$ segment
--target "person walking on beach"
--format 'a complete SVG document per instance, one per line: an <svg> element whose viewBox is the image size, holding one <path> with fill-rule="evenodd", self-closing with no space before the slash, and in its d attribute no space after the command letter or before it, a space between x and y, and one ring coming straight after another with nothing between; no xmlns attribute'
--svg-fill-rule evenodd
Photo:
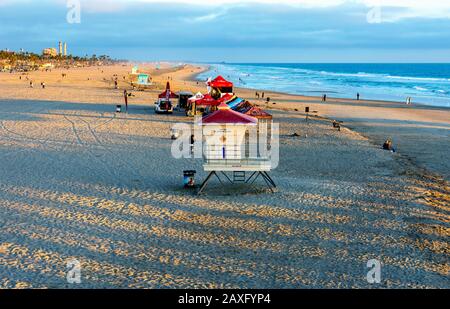
<svg viewBox="0 0 450 309"><path fill-rule="evenodd" d="M265 94L266 93L262 92L261 98L264 99L265 95Z"/></svg>
<svg viewBox="0 0 450 309"><path fill-rule="evenodd" d="M192 155L194 154L195 140L195 136L193 135L191 135L190 142L190 154Z"/></svg>
<svg viewBox="0 0 450 309"><path fill-rule="evenodd" d="M126 89L124 91L124 99L126 108L126 112L128 112L128 97L129 95Z"/></svg>
<svg viewBox="0 0 450 309"><path fill-rule="evenodd" d="M361 100L360 99L360 93L357 93L357 101Z"/></svg>
<svg viewBox="0 0 450 309"><path fill-rule="evenodd" d="M124 93L124 99L126 107L126 112L128 112L128 97L135 96L131 93L129 93L125 88Z"/></svg>
<svg viewBox="0 0 450 309"><path fill-rule="evenodd" d="M326 102L327 99L327 95L325 93L322 98L322 101L325 102Z"/></svg>
<svg viewBox="0 0 450 309"><path fill-rule="evenodd" d="M118 89L118 83L117 78L114 82L115 88L116 89Z"/></svg>
<svg viewBox="0 0 450 309"><path fill-rule="evenodd" d="M34 88L33 81L30 81L30 88Z"/></svg>

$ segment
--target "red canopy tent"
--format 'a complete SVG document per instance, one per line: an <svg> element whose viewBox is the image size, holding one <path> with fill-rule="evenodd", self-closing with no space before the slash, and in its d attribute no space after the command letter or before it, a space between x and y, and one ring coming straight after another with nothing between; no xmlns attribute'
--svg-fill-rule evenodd
<svg viewBox="0 0 450 309"><path fill-rule="evenodd" d="M232 94L228 93L224 95L224 96L217 100L220 103L225 102L226 104L229 100L230 101L236 97Z"/></svg>
<svg viewBox="0 0 450 309"><path fill-rule="evenodd" d="M173 92L172 92L170 88L170 84L171 83L167 82L166 89L164 92L159 95L159 99L165 99L163 98L170 99L179 98L179 96Z"/></svg>
<svg viewBox="0 0 450 309"><path fill-rule="evenodd" d="M273 117L273 116L260 108L255 106L253 106L244 114L254 117L258 119L272 119Z"/></svg>
<svg viewBox="0 0 450 309"><path fill-rule="evenodd" d="M199 99L195 101L195 104L198 106L217 106L221 103L219 102L213 98L210 94L206 94L204 97Z"/></svg>
<svg viewBox="0 0 450 309"><path fill-rule="evenodd" d="M233 87L233 83L226 80L221 76L220 75L217 77L209 83L209 86L216 88L231 88Z"/></svg>
<svg viewBox="0 0 450 309"><path fill-rule="evenodd" d="M218 110L210 115L207 116L202 119L202 124L236 124L257 125L257 119L253 117L234 111L225 103L221 103L218 107Z"/></svg>

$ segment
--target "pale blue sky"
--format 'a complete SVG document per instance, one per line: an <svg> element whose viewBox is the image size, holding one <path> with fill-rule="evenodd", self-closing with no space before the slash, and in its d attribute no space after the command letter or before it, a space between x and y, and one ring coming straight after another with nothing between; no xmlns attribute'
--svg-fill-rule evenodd
<svg viewBox="0 0 450 309"><path fill-rule="evenodd" d="M450 62L450 1L446 1L370 0L280 0L212 0L208 1L192 0L155 1L151 0L91 0L81 1L81 24L69 24L66 19L68 9L65 0L0 0L0 48L18 49L22 48L39 52L45 47L56 47L58 40L68 41L70 53L79 55L90 54L107 54L114 57L148 61L157 60L185 61L270 62ZM382 8L378 11L375 5L380 3Z"/></svg>

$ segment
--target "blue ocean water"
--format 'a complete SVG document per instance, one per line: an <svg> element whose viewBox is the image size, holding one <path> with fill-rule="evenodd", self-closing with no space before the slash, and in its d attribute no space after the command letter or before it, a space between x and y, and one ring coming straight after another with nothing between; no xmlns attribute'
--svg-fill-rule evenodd
<svg viewBox="0 0 450 309"><path fill-rule="evenodd" d="M319 96L325 93L330 97L345 98L355 98L357 93L360 93L362 99L405 102L407 97L411 97L413 103L420 103L429 105L450 107L450 64L230 64L211 64L211 70L198 75L198 80L205 80L209 77L214 77L219 74L232 81L239 87L268 90L300 95Z"/></svg>

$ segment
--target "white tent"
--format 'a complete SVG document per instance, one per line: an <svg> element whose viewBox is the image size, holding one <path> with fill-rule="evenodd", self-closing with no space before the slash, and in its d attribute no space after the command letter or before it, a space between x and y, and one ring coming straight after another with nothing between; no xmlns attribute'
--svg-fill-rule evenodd
<svg viewBox="0 0 450 309"><path fill-rule="evenodd" d="M204 98L204 95L200 92L199 92L187 100L190 102L194 102L203 98Z"/></svg>

